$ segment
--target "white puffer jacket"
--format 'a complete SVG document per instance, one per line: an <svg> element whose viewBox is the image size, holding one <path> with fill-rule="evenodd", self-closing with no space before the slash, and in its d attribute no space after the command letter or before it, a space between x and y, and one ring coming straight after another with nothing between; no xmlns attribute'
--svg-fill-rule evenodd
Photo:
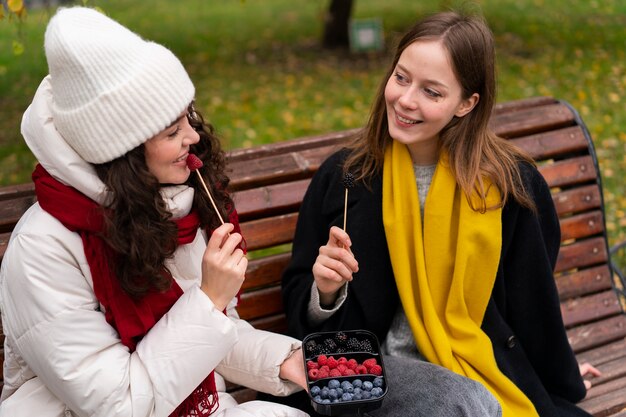
<svg viewBox="0 0 626 417"><path fill-rule="evenodd" d="M14 230L0 270L0 305L5 338L4 385L1 398L0 416L84 416L129 417L168 416L211 371L215 368L220 408L213 416L307 416L302 412L276 404L255 402L238 405L225 391L224 379L277 395L286 395L297 390L297 386L278 377L279 365L300 345L299 341L285 336L257 330L238 317L232 301L225 316L199 288L201 260L206 244L206 236L199 231L193 243L179 247L168 266L184 293L171 309L147 334L132 353L122 344L116 332L107 322L94 294L92 279L80 237L35 204L24 215ZM75 188L101 204L106 198L103 183L98 179L91 165L82 160L65 142L55 129L50 111L52 95L47 77L40 86L22 121L22 132L29 146L41 164L56 179ZM184 216L190 211L194 190L184 185L164 189L163 194L175 218Z"/></svg>

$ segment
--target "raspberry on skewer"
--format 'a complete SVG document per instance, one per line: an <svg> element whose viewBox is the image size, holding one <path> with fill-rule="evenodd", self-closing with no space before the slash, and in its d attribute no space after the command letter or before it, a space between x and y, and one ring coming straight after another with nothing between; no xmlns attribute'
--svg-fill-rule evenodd
<svg viewBox="0 0 626 417"><path fill-rule="evenodd" d="M190 153L187 158L186 161L187 166L191 171L195 171L204 189L207 194L218 217L221 223L224 224L224 221L215 203L209 190L204 181L202 176L198 170L200 168L203 166L203 162L195 155Z"/></svg>

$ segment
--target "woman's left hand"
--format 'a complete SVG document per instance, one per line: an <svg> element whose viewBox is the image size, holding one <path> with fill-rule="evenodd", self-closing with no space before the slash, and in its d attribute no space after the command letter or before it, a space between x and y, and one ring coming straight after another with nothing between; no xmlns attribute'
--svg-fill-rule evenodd
<svg viewBox="0 0 626 417"><path fill-rule="evenodd" d="M601 372L590 364L585 362L585 363L579 365L579 369L581 376L590 375L594 376L594 377L602 375L601 374ZM592 386L592 382L588 380L584 380L584 383L587 390Z"/></svg>
<svg viewBox="0 0 626 417"><path fill-rule="evenodd" d="M280 367L279 376L282 379L292 381L306 390L307 386L302 349L298 349L292 353L292 355L283 362Z"/></svg>

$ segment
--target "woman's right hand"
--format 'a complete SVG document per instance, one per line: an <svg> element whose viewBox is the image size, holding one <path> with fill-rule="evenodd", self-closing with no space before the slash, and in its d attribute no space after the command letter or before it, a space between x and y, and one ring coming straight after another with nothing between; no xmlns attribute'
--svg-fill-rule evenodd
<svg viewBox="0 0 626 417"><path fill-rule="evenodd" d="M320 295L320 303L323 305L333 305L336 299L339 289L347 282L351 281L353 273L358 272L358 263L350 249L351 245L350 239L347 233L338 227L332 226L329 232L329 238L327 244L319 248L319 254L312 268L314 279Z"/></svg>
<svg viewBox="0 0 626 417"><path fill-rule="evenodd" d="M224 310L228 304L239 291L243 283L248 262L243 252L238 246L243 237L238 233L229 234L234 228L233 224L225 223L214 230L209 239L202 261L202 277L201 288L212 301L217 309Z"/></svg>

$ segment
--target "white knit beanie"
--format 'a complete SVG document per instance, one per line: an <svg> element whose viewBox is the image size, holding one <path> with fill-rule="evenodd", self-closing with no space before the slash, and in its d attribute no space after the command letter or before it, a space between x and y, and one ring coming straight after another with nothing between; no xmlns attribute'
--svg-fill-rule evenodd
<svg viewBox="0 0 626 417"><path fill-rule="evenodd" d="M161 45L143 40L136 34L96 10L82 7L60 9L50 21L45 34L45 48L51 79L54 102L52 108L54 124L67 143L85 160L91 163L104 163L119 157L148 140L174 122L193 99L195 92L193 84L181 63L171 51Z"/></svg>

